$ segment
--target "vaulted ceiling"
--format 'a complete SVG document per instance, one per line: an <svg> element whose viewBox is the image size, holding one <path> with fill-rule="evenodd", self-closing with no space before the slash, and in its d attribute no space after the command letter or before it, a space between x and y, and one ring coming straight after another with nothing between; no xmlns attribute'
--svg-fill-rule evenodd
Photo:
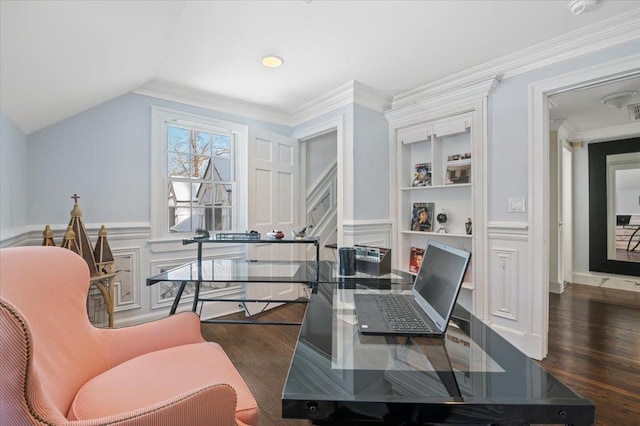
<svg viewBox="0 0 640 426"><path fill-rule="evenodd" d="M593 9L576 16L570 13L565 0L501 1L366 1L291 0L287 1L1 1L0 9L0 109L27 134L111 99L139 88L150 81L164 81L262 106L286 114L353 79L390 98L398 94L626 13L640 9L640 1L599 1ZM280 55L286 62L279 69L267 69L261 65L261 58L268 54Z"/></svg>

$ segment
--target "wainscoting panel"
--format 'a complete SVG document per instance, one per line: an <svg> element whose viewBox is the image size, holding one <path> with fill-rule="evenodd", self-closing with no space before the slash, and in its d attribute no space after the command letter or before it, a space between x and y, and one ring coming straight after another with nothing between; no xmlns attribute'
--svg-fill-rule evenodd
<svg viewBox="0 0 640 426"><path fill-rule="evenodd" d="M140 308L140 283L138 270L139 266L140 251L137 247L124 249L112 250L115 261L114 266L114 270L116 273L115 279L114 306L114 312Z"/></svg>
<svg viewBox="0 0 640 426"><path fill-rule="evenodd" d="M485 320L496 331L528 355L540 360L545 355L540 353L541 343L546 336L534 329L532 318L536 315L545 315L547 312L535 312L541 306L546 306L546 301L533 300L533 296L529 258L529 231L527 223L519 222L489 222L487 237L487 273L488 279L486 288L488 292L486 299L486 304L489 314Z"/></svg>
<svg viewBox="0 0 640 426"><path fill-rule="evenodd" d="M517 321L517 309L518 291L517 286L518 258L519 250L493 248L491 252L491 267L492 279L490 280L491 286L491 315L498 316L513 321Z"/></svg>
<svg viewBox="0 0 640 426"><path fill-rule="evenodd" d="M153 311L162 311L164 317L168 314L179 287L179 283L160 282L148 288L150 299L150 309ZM234 282L218 282L214 283L202 283L200 290L200 297L219 297L238 298L244 295L245 289L243 284ZM209 303L204 303L201 314L202 318L209 318L239 311L237 304L226 302L213 302ZM170 269L184 264L193 260L184 258L185 259L179 259L159 261L151 261L152 275L158 274ZM188 282L185 288L177 311L191 311L195 289L195 282ZM225 256L225 258L241 259L243 256ZM225 271L215 271L217 277L225 273ZM217 259L223 256L216 256Z"/></svg>

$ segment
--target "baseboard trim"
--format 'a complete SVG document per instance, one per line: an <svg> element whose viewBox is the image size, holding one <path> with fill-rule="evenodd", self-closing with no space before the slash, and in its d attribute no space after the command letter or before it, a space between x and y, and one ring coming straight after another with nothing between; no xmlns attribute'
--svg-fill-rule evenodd
<svg viewBox="0 0 640 426"><path fill-rule="evenodd" d="M640 292L640 277L620 275L593 273L589 272L585 273L578 273L574 272L572 275L572 282L576 284L612 289L636 292Z"/></svg>

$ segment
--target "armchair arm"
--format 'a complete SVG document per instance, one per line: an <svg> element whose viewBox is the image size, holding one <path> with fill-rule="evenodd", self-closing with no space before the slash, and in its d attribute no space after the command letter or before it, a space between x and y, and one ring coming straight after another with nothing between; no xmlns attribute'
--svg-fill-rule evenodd
<svg viewBox="0 0 640 426"><path fill-rule="evenodd" d="M110 425L129 426L181 425L200 426L231 426L237 424L235 419L236 403L236 394L233 388L226 384L215 384L188 394L183 394L169 400L137 410L111 416L97 418L89 420L78 420L69 422L69 425L86 426Z"/></svg>
<svg viewBox="0 0 640 426"><path fill-rule="evenodd" d="M113 367L127 360L143 354L162 349L193 343L203 342L200 327L200 318L192 312L183 312L162 319L138 325L116 329L96 329L102 336L109 351L109 362Z"/></svg>

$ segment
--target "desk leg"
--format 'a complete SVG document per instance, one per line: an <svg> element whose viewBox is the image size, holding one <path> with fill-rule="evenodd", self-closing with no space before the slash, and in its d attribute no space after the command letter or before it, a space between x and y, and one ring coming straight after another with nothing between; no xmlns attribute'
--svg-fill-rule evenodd
<svg viewBox="0 0 640 426"><path fill-rule="evenodd" d="M197 306L199 299L199 295L201 283L200 279L195 282L195 290L193 303L192 310L194 313L197 312Z"/></svg>
<svg viewBox="0 0 640 426"><path fill-rule="evenodd" d="M631 236L629 238L628 244L626 250L627 252L634 251L640 244L640 238L634 247L630 249L631 244L634 237L640 230L640 226L638 226Z"/></svg>
<svg viewBox="0 0 640 426"><path fill-rule="evenodd" d="M320 258L319 260L320 252L320 245L318 240L317 239L315 243L316 251L316 257L315 261L316 271L315 278L316 284L319 280L319 264Z"/></svg>
<svg viewBox="0 0 640 426"><path fill-rule="evenodd" d="M178 292L175 297L169 315L173 315L176 311L180 300L187 283L187 281L182 281L180 286Z"/></svg>

